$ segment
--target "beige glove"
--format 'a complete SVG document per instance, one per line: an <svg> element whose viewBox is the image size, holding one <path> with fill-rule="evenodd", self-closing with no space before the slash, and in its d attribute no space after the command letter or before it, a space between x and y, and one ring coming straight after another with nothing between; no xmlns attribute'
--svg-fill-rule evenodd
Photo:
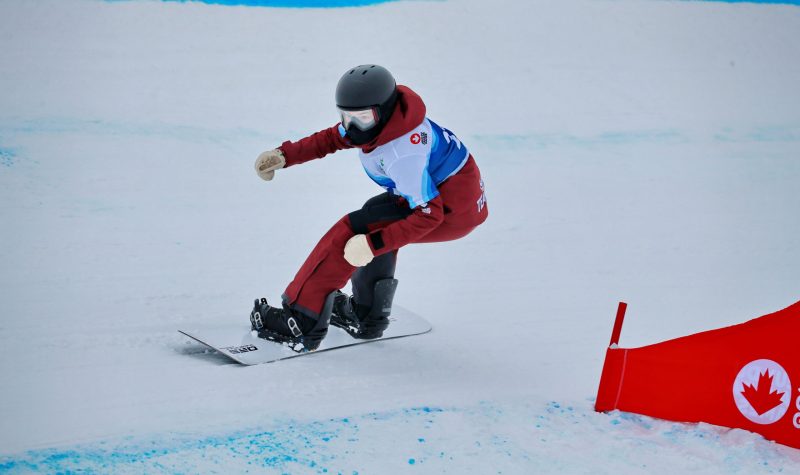
<svg viewBox="0 0 800 475"><path fill-rule="evenodd" d="M344 248L344 257L347 262L356 267L361 267L367 265L373 260L374 256L367 241L367 236L363 234L358 234L349 239Z"/></svg>
<svg viewBox="0 0 800 475"><path fill-rule="evenodd" d="M263 180L270 181L273 179L275 170L285 167L286 161L283 152L279 149L275 149L264 152L259 155L255 163L255 168L257 173Z"/></svg>

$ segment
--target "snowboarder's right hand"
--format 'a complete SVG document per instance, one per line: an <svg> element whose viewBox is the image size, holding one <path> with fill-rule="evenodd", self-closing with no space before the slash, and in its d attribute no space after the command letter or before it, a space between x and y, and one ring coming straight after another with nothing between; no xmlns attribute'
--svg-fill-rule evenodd
<svg viewBox="0 0 800 475"><path fill-rule="evenodd" d="M274 176L274 171L284 167L286 163L285 158L281 149L276 149L264 152L259 155L255 163L255 168L258 176L267 181L271 181Z"/></svg>

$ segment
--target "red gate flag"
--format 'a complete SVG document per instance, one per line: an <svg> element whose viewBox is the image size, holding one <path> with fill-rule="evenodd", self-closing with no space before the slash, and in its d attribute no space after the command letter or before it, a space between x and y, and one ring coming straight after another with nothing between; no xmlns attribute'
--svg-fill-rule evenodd
<svg viewBox="0 0 800 475"><path fill-rule="evenodd" d="M680 422L702 422L756 432L771 440L800 449L800 300L786 309L733 326L704 332L638 348L625 349L617 346L627 304L620 302L611 342L606 354L595 406L596 411L620 410Z"/></svg>

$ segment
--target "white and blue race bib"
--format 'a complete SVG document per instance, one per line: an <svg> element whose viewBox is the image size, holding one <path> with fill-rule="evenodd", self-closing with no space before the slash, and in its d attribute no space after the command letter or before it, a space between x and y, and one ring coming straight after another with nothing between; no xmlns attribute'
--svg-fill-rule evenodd
<svg viewBox="0 0 800 475"><path fill-rule="evenodd" d="M378 147L370 153L359 152L363 167L372 180L389 191L405 198L412 209L424 205L439 195L437 186L456 173L463 167L469 156L468 150L453 133L426 118L421 124L406 134Z"/></svg>

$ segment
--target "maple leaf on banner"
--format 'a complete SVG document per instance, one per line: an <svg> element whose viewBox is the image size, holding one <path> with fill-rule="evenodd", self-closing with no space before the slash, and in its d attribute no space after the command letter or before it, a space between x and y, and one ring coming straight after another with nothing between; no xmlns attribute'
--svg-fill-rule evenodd
<svg viewBox="0 0 800 475"><path fill-rule="evenodd" d="M745 397L759 416L773 409L781 404L784 393L778 393L777 390L772 391L773 376L769 374L768 368L765 372L760 374L756 387L748 384L742 383L744 389L741 394Z"/></svg>

